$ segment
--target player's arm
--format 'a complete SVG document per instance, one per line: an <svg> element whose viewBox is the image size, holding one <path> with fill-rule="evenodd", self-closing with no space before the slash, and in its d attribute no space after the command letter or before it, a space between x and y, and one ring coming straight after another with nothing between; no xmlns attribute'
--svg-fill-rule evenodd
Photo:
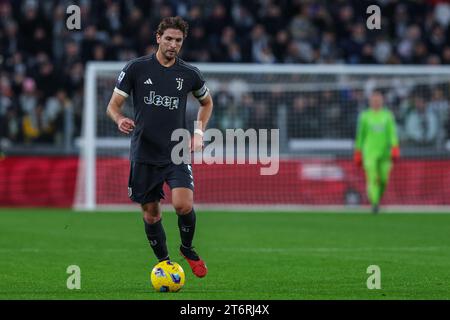
<svg viewBox="0 0 450 320"><path fill-rule="evenodd" d="M107 108L107 114L117 125L119 130L124 133L128 134L132 132L135 126L134 121L128 118L123 115L122 110L125 100L130 94L133 88L133 63L129 62L123 69L119 75L116 84L115 88Z"/></svg>
<svg viewBox="0 0 450 320"><path fill-rule="evenodd" d="M212 98L209 93L202 99L199 99L200 107L197 116L197 120L195 123L194 134L192 142L192 149L195 151L201 151L203 147L203 132L206 130L207 124L211 116L213 108L213 102Z"/></svg>
<svg viewBox="0 0 450 320"><path fill-rule="evenodd" d="M356 165L361 166L362 162L362 147L364 142L365 134L366 131L364 118L364 113L361 113L359 117L358 116L357 129L355 142L354 149L354 161Z"/></svg>
<svg viewBox="0 0 450 320"><path fill-rule="evenodd" d="M194 74L194 81L192 93L195 98L199 101L200 105L194 130L194 134L192 143L192 147L194 151L200 151L203 147L203 133L211 116L213 107L213 101L210 93L208 89L201 73L197 70Z"/></svg>
<svg viewBox="0 0 450 320"><path fill-rule="evenodd" d="M206 130L207 124L211 116L213 108L213 102L212 98L210 94L208 94L204 99L200 100L199 101L200 105L197 117L197 122L199 123L199 127L197 127L203 131Z"/></svg>
<svg viewBox="0 0 450 320"><path fill-rule="evenodd" d="M126 97L118 93L114 92L113 93L107 108L107 114L117 125L119 130L124 133L128 134L132 132L135 126L134 121L126 117L122 114L122 110Z"/></svg>
<svg viewBox="0 0 450 320"><path fill-rule="evenodd" d="M390 116L389 127L389 136L391 148L391 157L393 160L397 160L400 156L399 142L398 139L396 124L394 116L393 116L391 112Z"/></svg>

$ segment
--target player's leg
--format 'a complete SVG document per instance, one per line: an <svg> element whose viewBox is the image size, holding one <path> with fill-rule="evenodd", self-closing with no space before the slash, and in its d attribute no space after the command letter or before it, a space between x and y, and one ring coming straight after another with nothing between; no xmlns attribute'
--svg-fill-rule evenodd
<svg viewBox="0 0 450 320"><path fill-rule="evenodd" d="M196 223L196 219L195 212L193 208L193 190L186 188L181 188L177 187L172 189L172 202L178 216L178 224L182 243L180 247L180 252L189 264L194 274L198 277L204 277L207 272L207 268L204 262L193 248L192 243L194 235Z"/></svg>
<svg viewBox="0 0 450 320"><path fill-rule="evenodd" d="M193 190L186 188L173 188L172 191L172 203L178 217L178 223L182 245L188 248L192 247L192 242L194 237L196 222L196 217L195 212L193 208Z"/></svg>
<svg viewBox="0 0 450 320"><path fill-rule="evenodd" d="M166 240L166 235L162 224L161 213L161 209L159 201L141 205L143 214L143 218L145 227L145 232L150 245L155 255L159 261L166 260L170 260L167 247Z"/></svg>
<svg viewBox="0 0 450 320"><path fill-rule="evenodd" d="M179 165L171 165L166 176L166 180L172 191L172 203L178 216L178 223L181 240L180 252L188 262L194 274L198 277L204 277L207 272L207 268L204 262L193 248L192 244L195 232L196 224L196 215L193 206L193 192L194 186L191 165L181 164Z"/></svg>
<svg viewBox="0 0 450 320"><path fill-rule="evenodd" d="M392 166L392 162L388 159L386 160L382 160L379 165L379 196L380 202L382 198L386 189L390 173Z"/></svg>
<svg viewBox="0 0 450 320"><path fill-rule="evenodd" d="M377 166L377 162L376 159L372 159L364 159L364 166L366 177L366 182L367 194L370 204L371 202L373 212L375 213L378 211L379 201L379 174Z"/></svg>
<svg viewBox="0 0 450 320"><path fill-rule="evenodd" d="M131 200L140 204L142 209L145 232L150 245L155 255L159 261L165 260L169 258L166 242L166 237L162 222L161 214L160 199L164 198L163 185L163 176L158 167L139 163L131 162L129 180L128 194Z"/></svg>
<svg viewBox="0 0 450 320"><path fill-rule="evenodd" d="M191 166L186 164L181 164L179 165L170 165L167 170L166 181L168 184L172 191L172 204L178 216L178 223L182 245L188 248L192 247L192 242L194 237L196 222L196 215L193 206L193 194L194 186Z"/></svg>

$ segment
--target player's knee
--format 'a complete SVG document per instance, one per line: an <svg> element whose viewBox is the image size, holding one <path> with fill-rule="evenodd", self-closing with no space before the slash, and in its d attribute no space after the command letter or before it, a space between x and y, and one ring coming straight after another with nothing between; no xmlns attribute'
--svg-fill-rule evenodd
<svg viewBox="0 0 450 320"><path fill-rule="evenodd" d="M379 179L378 178L376 175L371 175L367 176L367 183L370 184L377 184Z"/></svg>
<svg viewBox="0 0 450 320"><path fill-rule="evenodd" d="M159 204L148 204L142 206L144 220L149 224L152 224L158 222L161 218L161 212L159 206Z"/></svg>
<svg viewBox="0 0 450 320"><path fill-rule="evenodd" d="M182 215L187 214L191 212L193 208L193 204L192 201L191 201L185 200L187 201L178 201L173 203L173 205L177 214Z"/></svg>
<svg viewBox="0 0 450 320"><path fill-rule="evenodd" d="M149 224L153 224L157 222L161 219L161 215L160 213L156 214L145 212L144 213L144 218L145 222Z"/></svg>

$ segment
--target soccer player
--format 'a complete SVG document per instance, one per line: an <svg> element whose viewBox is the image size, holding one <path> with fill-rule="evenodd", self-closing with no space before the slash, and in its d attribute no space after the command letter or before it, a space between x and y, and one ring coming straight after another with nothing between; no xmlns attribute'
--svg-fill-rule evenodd
<svg viewBox="0 0 450 320"><path fill-rule="evenodd" d="M181 17L167 17L160 22L156 34L158 49L156 53L131 60L123 69L119 75L106 113L117 125L119 130L127 135L131 133L130 170L128 192L130 199L141 204L146 235L153 251L159 261L170 260L166 243L166 236L162 223L160 201L164 197L163 186L165 181L171 188L172 204L178 216L178 223L181 239L180 252L189 264L196 277L203 277L208 273L205 263L197 254L192 245L196 223L196 216L193 206L193 194L194 186L191 165L183 163L176 166L171 159L172 148L179 142L171 141L172 132L177 129L186 127L185 115L187 95L191 92L200 104L197 120L200 125L195 128L190 150L199 151L203 148L203 132L212 113L213 103L204 79L198 69L180 59L178 55L188 31L188 25ZM134 120L124 116L121 111L125 99L131 95L134 112Z"/></svg>
<svg viewBox="0 0 450 320"><path fill-rule="evenodd" d="M354 161L357 166L363 166L365 171L366 177L367 194L372 207L372 213L378 213L379 209L379 204L386 188L393 160L397 160L400 155L395 119L391 111L384 107L383 96L380 91L374 91L370 97L370 108L362 112L359 117L358 121L354 155Z"/></svg>

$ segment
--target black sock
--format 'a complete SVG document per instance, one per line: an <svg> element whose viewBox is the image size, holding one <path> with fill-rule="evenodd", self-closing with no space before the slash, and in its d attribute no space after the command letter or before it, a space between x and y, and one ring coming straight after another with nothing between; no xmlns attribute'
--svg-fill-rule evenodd
<svg viewBox="0 0 450 320"><path fill-rule="evenodd" d="M184 215L178 215L178 224L180 232L181 240L183 246L189 248L192 246L192 241L194 236L196 221L196 217L194 209L189 213Z"/></svg>
<svg viewBox="0 0 450 320"><path fill-rule="evenodd" d="M166 244L166 237L164 229L162 223L162 218L159 221L153 224L149 224L144 220L146 234L151 247L153 249L154 253L159 261L165 260L169 259L168 252Z"/></svg>

